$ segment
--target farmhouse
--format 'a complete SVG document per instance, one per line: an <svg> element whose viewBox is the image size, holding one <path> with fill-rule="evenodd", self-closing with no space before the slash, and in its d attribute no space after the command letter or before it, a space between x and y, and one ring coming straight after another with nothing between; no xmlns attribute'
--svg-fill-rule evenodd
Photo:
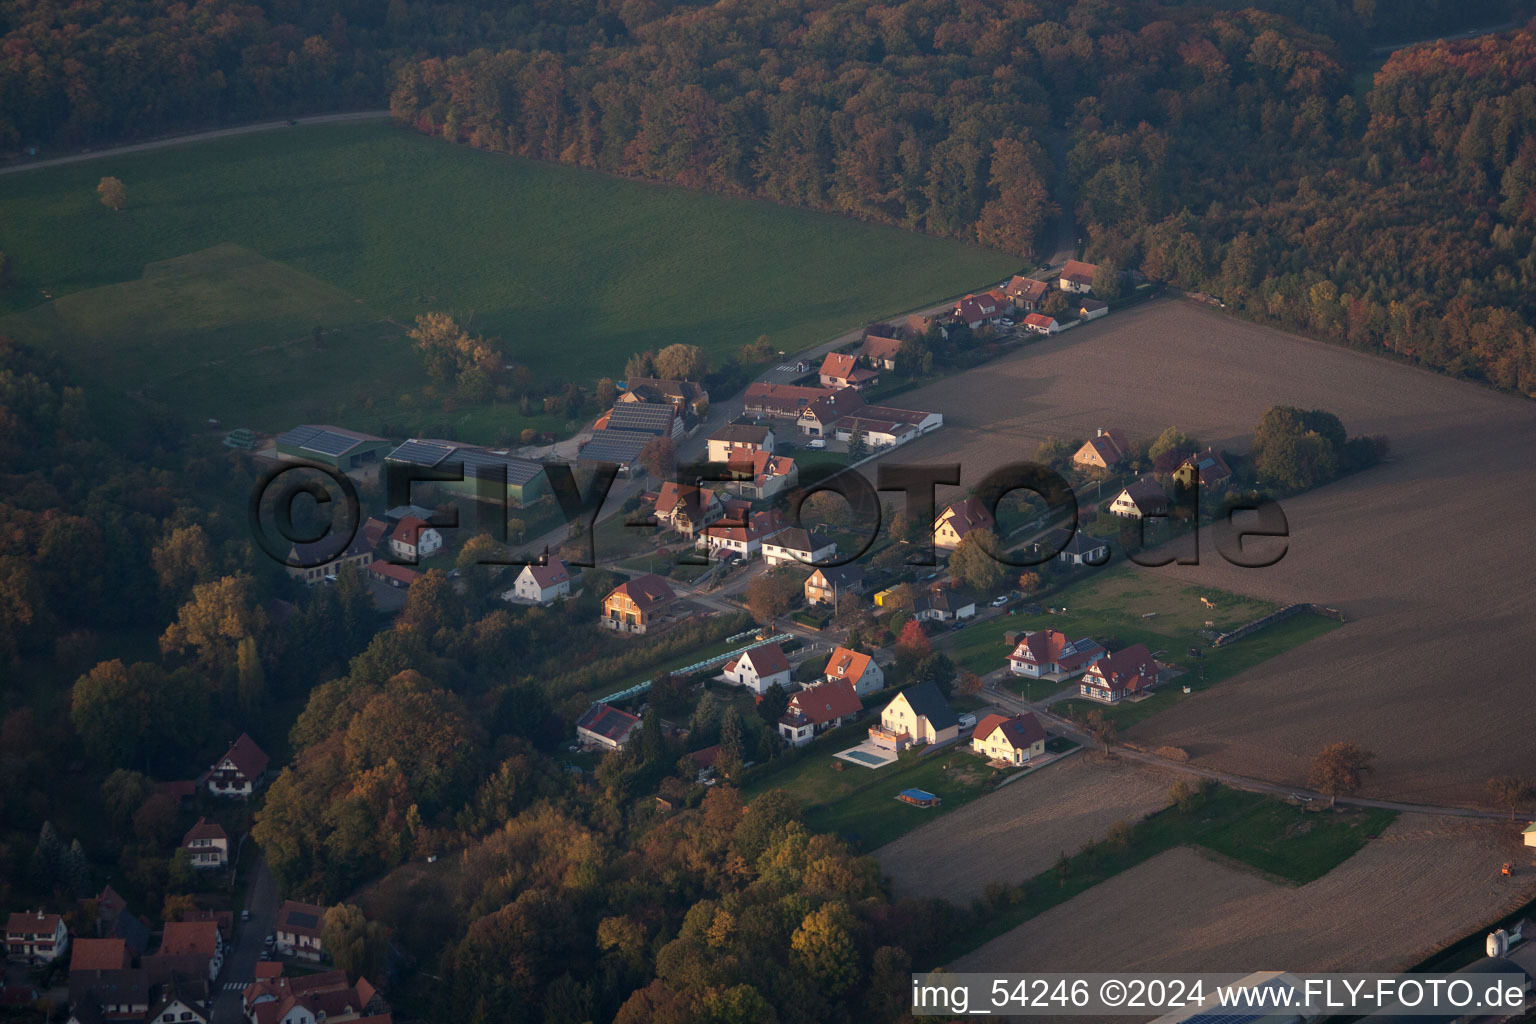
<svg viewBox="0 0 1536 1024"><path fill-rule="evenodd" d="M322 933L326 908L289 900L280 905L274 928L275 947L280 954L316 961L321 959L323 951Z"/></svg>
<svg viewBox="0 0 1536 1024"><path fill-rule="evenodd" d="M1107 703L1114 703L1128 697L1137 697L1150 692L1160 681L1161 666L1153 659L1145 643L1140 643L1096 659L1080 680L1079 691L1082 696Z"/></svg>
<svg viewBox="0 0 1536 1024"><path fill-rule="evenodd" d="M1074 260L1067 260L1064 266L1059 279L1059 287L1063 292L1086 293L1091 291L1095 275L1098 269L1096 265Z"/></svg>
<svg viewBox="0 0 1536 1024"><path fill-rule="evenodd" d="M632 579L616 587L604 599L602 623L606 627L621 632L643 634L660 616L663 610L676 600L676 595L664 579L652 572Z"/></svg>
<svg viewBox="0 0 1536 1024"><path fill-rule="evenodd" d="M824 671L824 677L828 680L845 680L852 684L856 693L861 697L876 692L884 687L884 673L872 655L853 651L840 645L833 650Z"/></svg>
<svg viewBox="0 0 1536 1024"><path fill-rule="evenodd" d="M358 470L378 467L390 443L387 439L338 427L323 425L302 425L293 428L277 437L275 447L278 458L287 461L299 461L317 463L348 473Z"/></svg>
<svg viewBox="0 0 1536 1024"><path fill-rule="evenodd" d="M880 723L869 727L869 738L876 746L897 751L925 743L936 744L952 741L958 737L959 719L933 682L924 682L900 692L882 712Z"/></svg>
<svg viewBox="0 0 1536 1024"><path fill-rule="evenodd" d="M787 456L774 455L766 451L749 452L739 451L732 455L727 464L728 468L743 478L730 481L726 485L727 490L744 498L762 500L771 498L786 490L794 487L798 481L798 469L794 459Z"/></svg>
<svg viewBox="0 0 1536 1024"><path fill-rule="evenodd" d="M684 537L693 537L706 527L720 520L724 515L724 508L715 492L697 486L666 481L662 485L655 504L656 518Z"/></svg>
<svg viewBox="0 0 1536 1024"><path fill-rule="evenodd" d="M695 413L708 404L709 397L707 391L697 382L633 377L628 379L618 401L622 403L667 403L680 410L685 409Z"/></svg>
<svg viewBox="0 0 1536 1024"><path fill-rule="evenodd" d="M413 563L432 556L442 549L443 539L438 530L417 517L410 516L397 523L389 541L391 552L396 557Z"/></svg>
<svg viewBox="0 0 1536 1024"><path fill-rule="evenodd" d="M949 550L959 547L965 536L975 529L994 529L995 519L979 498L971 497L949 505L934 522L934 542L937 547Z"/></svg>
<svg viewBox="0 0 1536 1024"><path fill-rule="evenodd" d="M61 915L45 914L39 909L35 913L17 912L9 915L6 931L6 944L7 958L12 961L38 964L51 962L68 950L69 936Z"/></svg>
<svg viewBox="0 0 1536 1024"><path fill-rule="evenodd" d="M728 462L744 453L749 455L758 452L773 453L775 445L775 436L771 427L757 424L734 423L721 428L707 439L707 459L711 462Z"/></svg>
<svg viewBox="0 0 1536 1024"><path fill-rule="evenodd" d="M636 727L640 724L640 719L634 715L603 703L596 703L578 720L576 728L579 742L587 748L605 748L611 750L620 750L624 748Z"/></svg>
<svg viewBox="0 0 1536 1024"><path fill-rule="evenodd" d="M727 663L723 673L726 680L760 694L777 684L787 689L790 685L791 669L784 652L778 643L769 643L754 647Z"/></svg>
<svg viewBox="0 0 1536 1024"><path fill-rule="evenodd" d="M333 554L334 545L329 538L307 543L293 543L285 563L285 569L290 577L300 579L308 586L318 585L338 575L345 565L365 571L374 561L373 549L360 531L343 551Z"/></svg>
<svg viewBox="0 0 1536 1024"><path fill-rule="evenodd" d="M1172 474L1173 479L1186 488L1193 486L1197 480L1201 487L1213 489L1221 486L1231 479L1232 473L1222 456L1210 447L1186 459Z"/></svg>
<svg viewBox="0 0 1536 1024"><path fill-rule="evenodd" d="M824 387L845 388L860 388L878 383L878 372L858 366L858 355L851 353L841 353L833 352L826 355L819 371L819 380Z"/></svg>
<svg viewBox="0 0 1536 1024"><path fill-rule="evenodd" d="M215 796L227 796L247 799L263 783L269 759L247 734L242 733L225 754L212 767L206 777L205 785L209 793Z"/></svg>
<svg viewBox="0 0 1536 1024"><path fill-rule="evenodd" d="M383 584L398 589L407 589L420 578L421 573L409 567L385 561L373 561L368 568L368 575Z"/></svg>
<svg viewBox="0 0 1536 1024"><path fill-rule="evenodd" d="M876 334L867 334L857 353L859 357L867 360L874 366L891 372L897 368L898 354L903 343L900 339Z"/></svg>
<svg viewBox="0 0 1536 1024"><path fill-rule="evenodd" d="M762 544L763 559L768 566L775 567L784 564L811 564L828 560L836 556L837 548L835 541L821 531L809 531L799 527L789 527Z"/></svg>
<svg viewBox="0 0 1536 1024"><path fill-rule="evenodd" d="M531 564L525 565L515 579L513 588L502 594L502 599L546 606L570 595L571 578L568 567L564 561L558 558L551 558L547 565L542 566Z"/></svg>
<svg viewBox="0 0 1536 1024"><path fill-rule="evenodd" d="M1074 466L1079 468L1108 470L1118 465L1128 456L1130 449L1128 438L1124 431L1117 428L1099 428L1095 436L1083 444L1073 456L1072 461Z"/></svg>
<svg viewBox="0 0 1536 1024"><path fill-rule="evenodd" d="M851 681L839 678L825 681L801 690L792 695L786 710L777 723L780 735L791 745L800 746L811 741L818 733L840 726L846 720L852 720L862 712L863 707Z"/></svg>
<svg viewBox="0 0 1536 1024"><path fill-rule="evenodd" d="M1078 310L1080 319L1086 321L1095 319L1107 315L1109 308L1107 304L1097 299L1090 299L1082 300Z"/></svg>
<svg viewBox="0 0 1536 1024"><path fill-rule="evenodd" d="M186 850L192 867L196 869L215 869L224 867L228 864L229 840L224 830L217 822L210 822L201 816L195 825L185 835L180 848Z"/></svg>
<svg viewBox="0 0 1536 1024"><path fill-rule="evenodd" d="M1055 318L1043 313L1033 312L1024 316L1023 325L1026 330L1032 333L1044 335L1053 335L1059 331L1060 325Z"/></svg>
<svg viewBox="0 0 1536 1024"><path fill-rule="evenodd" d="M1101 646L1088 637L1071 640L1054 628L1025 634L1008 658L1010 670L1015 674L1034 678L1067 679L1081 674L1106 653Z"/></svg>
<svg viewBox="0 0 1536 1024"><path fill-rule="evenodd" d="M609 430L648 435L654 438L664 438L680 439L684 434L684 422L672 405L663 403L619 402L593 425L595 429Z"/></svg>
<svg viewBox="0 0 1536 1024"><path fill-rule="evenodd" d="M1126 486L1110 504L1109 511L1114 515L1135 519L1165 515L1168 507L1168 498L1162 487L1153 477L1143 477Z"/></svg>
<svg viewBox="0 0 1536 1024"><path fill-rule="evenodd" d="M385 460L404 468L432 469L444 474L462 473L461 479L439 482L437 486L466 497L524 507L550 492L542 464L510 455L504 451L495 451L447 440L411 438L390 452Z"/></svg>
<svg viewBox="0 0 1536 1024"><path fill-rule="evenodd" d="M1045 295L1048 287L1047 282L1018 275L1014 275L1005 287L1005 293L1016 309L1028 312L1035 312Z"/></svg>
<svg viewBox="0 0 1536 1024"><path fill-rule="evenodd" d="M972 749L986 757L992 762L1015 766L1021 766L1045 753L1046 732L1034 714L1024 713L1010 717L989 713L977 726L972 737Z"/></svg>
<svg viewBox="0 0 1536 1024"><path fill-rule="evenodd" d="M1101 566L1107 561L1109 550L1107 543L1080 530L1074 530L1068 537L1068 531L1062 530L1053 531L1049 544L1058 550L1057 560L1065 564L1075 566Z"/></svg>
<svg viewBox="0 0 1536 1024"><path fill-rule="evenodd" d="M747 387L744 399L744 410L748 415L790 420L798 420L804 410L814 402L833 393L831 389L820 387L810 387L762 382L754 382Z"/></svg>
<svg viewBox="0 0 1536 1024"><path fill-rule="evenodd" d="M765 540L776 535L786 529L787 523L777 510L767 510L750 515L750 519L743 519L739 515L721 521L707 528L700 540L712 558L734 553L744 560L749 560L758 554Z"/></svg>
<svg viewBox="0 0 1536 1024"><path fill-rule="evenodd" d="M816 568L803 584L805 601L810 605L825 604L836 605L841 597L861 592L863 585L863 571L856 562L841 566Z"/></svg>

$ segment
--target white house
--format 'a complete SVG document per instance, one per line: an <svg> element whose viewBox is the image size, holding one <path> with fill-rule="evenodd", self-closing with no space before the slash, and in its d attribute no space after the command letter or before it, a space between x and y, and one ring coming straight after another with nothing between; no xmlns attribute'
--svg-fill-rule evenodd
<svg viewBox="0 0 1536 1024"><path fill-rule="evenodd" d="M1014 674L1035 678L1067 679L1082 674L1095 661L1104 656L1105 650L1088 636L1071 641L1062 633L1053 628L1029 633L1020 639L1008 660L1010 669Z"/></svg>
<svg viewBox="0 0 1536 1024"><path fill-rule="evenodd" d="M1075 260L1066 260L1059 279L1059 286L1062 291L1080 294L1091 292L1095 275L1098 269L1096 265Z"/></svg>
<svg viewBox="0 0 1536 1024"><path fill-rule="evenodd" d="M39 908L35 913L19 912L10 914L6 929L6 946L7 958L12 961L38 964L51 962L68 950L69 940L68 931L60 914L44 914Z"/></svg>
<svg viewBox="0 0 1536 1024"><path fill-rule="evenodd" d="M326 908L290 900L280 906L274 928L276 950L284 955L317 961L322 958L323 948L322 935Z"/></svg>
<svg viewBox="0 0 1536 1024"><path fill-rule="evenodd" d="M443 547L443 539L439 532L424 521L414 516L408 516L397 524L390 539L390 549L396 557L409 561L417 561L430 557Z"/></svg>
<svg viewBox="0 0 1536 1024"><path fill-rule="evenodd" d="M1157 663L1144 643L1139 643L1095 660L1080 680L1079 691L1081 696L1107 703L1114 703L1126 697L1137 697L1150 692L1160 681L1161 666Z"/></svg>
<svg viewBox="0 0 1536 1024"><path fill-rule="evenodd" d="M525 566L515 579L513 588L501 594L504 600L531 604L546 605L569 596L571 582L568 567L561 559L553 558L547 565L541 566L530 564Z"/></svg>
<svg viewBox="0 0 1536 1024"><path fill-rule="evenodd" d="M1032 312L1026 315L1023 321L1024 328L1029 332L1044 335L1053 335L1058 332L1060 328L1059 323L1055 318L1043 313Z"/></svg>
<svg viewBox="0 0 1536 1024"><path fill-rule="evenodd" d="M817 734L840 725L862 713L863 706L852 684L847 679L831 679L806 688L792 695L788 707L778 723L778 732L791 746L800 746L811 741Z"/></svg>
<svg viewBox="0 0 1536 1024"><path fill-rule="evenodd" d="M723 677L728 681L744 687L758 694L763 693L776 684L788 689L791 681L791 668L779 644L771 643L754 647L726 664Z"/></svg>
<svg viewBox="0 0 1536 1024"><path fill-rule="evenodd" d="M707 549L710 558L717 558L733 552L745 561L755 557L766 542L786 529L786 523L776 510L753 513L745 522L739 519L725 519L709 527L697 543Z"/></svg>
<svg viewBox="0 0 1536 1024"><path fill-rule="evenodd" d="M808 564L820 562L833 558L837 553L836 543L829 537L818 532L814 533L798 527L791 527L783 530L762 543L762 556L767 566L774 567L784 564Z"/></svg>
<svg viewBox="0 0 1536 1024"><path fill-rule="evenodd" d="M1046 734L1037 717L1029 712L1010 717L989 713L977 726L972 737L972 749L990 761L1020 766L1044 755Z"/></svg>
<svg viewBox="0 0 1536 1024"><path fill-rule="evenodd" d="M1168 498L1161 485L1148 476L1132 482L1125 487L1110 504L1109 510L1112 514L1126 518L1140 518L1166 515L1168 507Z"/></svg>
<svg viewBox="0 0 1536 1024"><path fill-rule="evenodd" d="M853 651L839 645L832 653L824 670L824 677L828 680L846 680L852 684L856 693L862 697L885 688L885 679L882 668L878 665L872 655Z"/></svg>
<svg viewBox="0 0 1536 1024"><path fill-rule="evenodd" d="M971 497L947 506L934 522L934 542L936 547L947 550L958 548L966 535L976 529L995 529L995 519L980 499Z"/></svg>
<svg viewBox="0 0 1536 1024"><path fill-rule="evenodd" d="M933 682L924 682L900 692L882 712L880 723L869 728L870 740L877 746L899 751L915 745L943 743L957 739L960 720Z"/></svg>
<svg viewBox="0 0 1536 1024"><path fill-rule="evenodd" d="M228 863L229 845L228 836L219 824L201 817L183 838L182 849L187 851L192 867L199 870L224 868Z"/></svg>
<svg viewBox="0 0 1536 1024"><path fill-rule="evenodd" d="M213 766L206 777L206 787L211 795L248 799L263 781L269 759L247 734L242 734Z"/></svg>
<svg viewBox="0 0 1536 1024"><path fill-rule="evenodd" d="M711 435L707 442L707 459L711 462L721 463L730 461L735 457L761 452L772 454L775 449L775 436L770 426L753 424L730 424Z"/></svg>

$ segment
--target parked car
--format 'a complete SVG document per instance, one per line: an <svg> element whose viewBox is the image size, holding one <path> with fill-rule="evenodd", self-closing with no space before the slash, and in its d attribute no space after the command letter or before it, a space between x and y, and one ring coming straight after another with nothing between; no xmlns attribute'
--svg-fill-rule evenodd
<svg viewBox="0 0 1536 1024"><path fill-rule="evenodd" d="M992 607L1001 607L1006 604L1007 604L1010 599L1008 595L1002 595L992 601Z"/></svg>
<svg viewBox="0 0 1536 1024"><path fill-rule="evenodd" d="M827 447L826 440L818 438L808 442L806 446L809 449L821 450Z"/></svg>
<svg viewBox="0 0 1536 1024"><path fill-rule="evenodd" d="M242 922L248 922L250 919L250 912L247 908L247 910L242 910L241 914L241 918Z"/></svg>

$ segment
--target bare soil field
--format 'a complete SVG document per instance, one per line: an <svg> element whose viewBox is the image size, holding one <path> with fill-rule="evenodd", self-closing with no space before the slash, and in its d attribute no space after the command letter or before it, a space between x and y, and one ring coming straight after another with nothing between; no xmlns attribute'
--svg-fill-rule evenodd
<svg viewBox="0 0 1536 1024"><path fill-rule="evenodd" d="M1196 763L1294 785L1303 781L1311 755L1328 742L1351 738L1379 755L1365 794L1443 805L1479 802L1490 775L1531 773L1536 723L1529 668L1536 660L1536 534L1528 522L1536 500L1536 403L1245 322L1177 300L1163 300L1114 314L970 372L900 396L899 405L943 411L945 429L900 450L903 461L961 462L967 488L1002 463L1031 458L1044 437L1087 437L1098 427L1121 427L1134 436L1153 436L1169 424L1219 448L1246 452L1258 417L1275 403L1338 413L1352 434L1386 434L1393 450L1387 463L1284 503L1291 530L1289 553L1273 568L1232 567L1203 539L1201 565L1158 569L1184 581L1279 602L1314 601L1343 608L1350 623L1187 700L1131 729L1126 737L1151 747L1167 744L1187 749ZM941 502L957 495L941 487Z"/></svg>
<svg viewBox="0 0 1536 1024"><path fill-rule="evenodd" d="M1016 781L875 851L874 856L891 880L897 897L942 897L961 904L982 893L988 883L1018 884L1050 868L1062 853L1074 854L1085 842L1102 838L1112 824L1121 821L1133 822L1169 804L1167 791L1176 775L1134 766L1128 762L1098 763L1082 752ZM965 836L963 853L957 852L957 836Z"/></svg>
<svg viewBox="0 0 1536 1024"><path fill-rule="evenodd" d="M1059 905L977 949L951 966L955 971L1043 971L1104 970L1244 972L1259 970L1332 971L1402 970L1519 906L1536 892L1536 870L1527 867L1510 880L1498 875L1498 864L1510 856L1515 841L1507 824L1404 814L1377 840L1323 878L1298 888L1276 884L1185 847L1167 851Z"/></svg>

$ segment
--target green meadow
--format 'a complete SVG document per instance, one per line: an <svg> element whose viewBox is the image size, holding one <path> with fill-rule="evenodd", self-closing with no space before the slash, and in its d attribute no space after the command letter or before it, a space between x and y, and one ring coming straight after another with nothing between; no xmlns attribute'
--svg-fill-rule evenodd
<svg viewBox="0 0 1536 1024"><path fill-rule="evenodd" d="M554 430L566 425L541 415L523 422L509 406L455 407L430 392L403 332L419 312L446 310L542 377L586 381L621 375L629 353L679 342L698 345L720 361L763 333L785 352L802 349L873 319L997 281L1017 263L997 251L831 216L634 182L452 146L381 123L294 127L0 177L0 248L12 261L12 286L0 296L0 330L64 355L85 385L114 400L148 397L170 402L189 416L273 430L316 417L374 430L383 425L446 425L468 439L527 426ZM94 190L103 174L122 179L129 199L121 212L104 208Z"/></svg>

